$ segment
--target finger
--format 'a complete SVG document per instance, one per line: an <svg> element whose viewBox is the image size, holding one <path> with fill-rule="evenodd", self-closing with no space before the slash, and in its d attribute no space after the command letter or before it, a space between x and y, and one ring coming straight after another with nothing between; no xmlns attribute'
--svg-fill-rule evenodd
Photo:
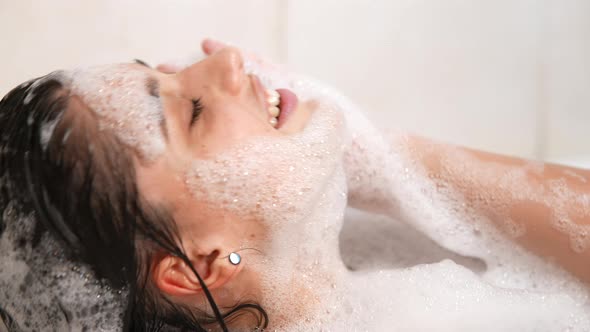
<svg viewBox="0 0 590 332"><path fill-rule="evenodd" d="M203 40L201 45L202 49L205 54L210 55L214 53L227 46L226 44L220 41L207 38Z"/></svg>
<svg viewBox="0 0 590 332"><path fill-rule="evenodd" d="M157 70L164 73L171 74L181 71L182 69L180 66L171 64L160 64L156 66L156 68Z"/></svg>

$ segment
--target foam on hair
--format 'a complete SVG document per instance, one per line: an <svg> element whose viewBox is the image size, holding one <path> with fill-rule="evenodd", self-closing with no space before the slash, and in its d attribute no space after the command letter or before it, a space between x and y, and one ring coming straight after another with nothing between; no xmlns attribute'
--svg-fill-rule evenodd
<svg viewBox="0 0 590 332"><path fill-rule="evenodd" d="M164 115L161 103L158 98L149 94L146 83L150 77L148 73L134 68L128 64L108 65L72 70L67 74L72 94L80 97L86 104L100 119L99 123L101 128L108 129L115 133L122 142L136 149L147 159L153 159L162 153L165 148L165 140L160 125Z"/></svg>
<svg viewBox="0 0 590 332"><path fill-rule="evenodd" d="M14 202L10 202L2 212L2 220L6 227L0 236L0 291L1 307L10 318L7 322L9 329L33 331L57 330L115 331L121 329L126 301L127 290L113 290L106 283L96 279L92 270L87 266L73 261L70 255L56 239L47 232L37 241L35 232L37 221L33 214L27 215L20 213ZM18 325L12 327L11 321Z"/></svg>

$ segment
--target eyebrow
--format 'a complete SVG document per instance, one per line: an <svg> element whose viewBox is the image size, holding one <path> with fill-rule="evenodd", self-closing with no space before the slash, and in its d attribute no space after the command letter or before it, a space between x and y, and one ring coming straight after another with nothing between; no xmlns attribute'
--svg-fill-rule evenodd
<svg viewBox="0 0 590 332"><path fill-rule="evenodd" d="M145 84L147 92L152 96L158 98L160 97L159 88L159 83L155 78L151 77L149 77L148 79L147 77Z"/></svg>
<svg viewBox="0 0 590 332"><path fill-rule="evenodd" d="M150 96L160 99L159 87L159 83L156 79L152 77L148 77L146 80L145 85L146 89ZM168 133L166 120L164 114L161 119L160 124L161 130L166 140L168 139Z"/></svg>
<svg viewBox="0 0 590 332"><path fill-rule="evenodd" d="M138 64L142 65L146 67L151 68L151 66L144 61L139 59L134 59L133 61Z"/></svg>
<svg viewBox="0 0 590 332"><path fill-rule="evenodd" d="M162 114L162 117L160 123L160 127L163 135L166 141L168 141L168 132L166 120L164 114Z"/></svg>
<svg viewBox="0 0 590 332"><path fill-rule="evenodd" d="M159 83L154 77L150 77L146 80L145 84L147 92L152 96L158 98L160 97L159 90ZM160 122L160 127L165 139L168 140L168 134L167 125L165 117L166 116L162 116L162 120ZM139 59L134 59L133 62L146 67L151 68L151 66L144 61Z"/></svg>

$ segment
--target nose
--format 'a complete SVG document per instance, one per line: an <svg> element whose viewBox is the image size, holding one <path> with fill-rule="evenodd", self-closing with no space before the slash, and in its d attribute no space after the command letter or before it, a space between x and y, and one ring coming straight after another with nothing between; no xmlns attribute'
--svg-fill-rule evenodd
<svg viewBox="0 0 590 332"><path fill-rule="evenodd" d="M217 52L210 56L211 59L215 59L219 61L224 64L229 65L227 66L236 69L243 70L243 60L240 52L237 48L233 47L226 47Z"/></svg>
<svg viewBox="0 0 590 332"><path fill-rule="evenodd" d="M195 64L188 68L186 75L193 78L197 78L200 80L206 80L208 85L221 89L230 94L237 95L241 90L246 77L244 70L244 61L240 52L236 47L226 47L202 61Z"/></svg>

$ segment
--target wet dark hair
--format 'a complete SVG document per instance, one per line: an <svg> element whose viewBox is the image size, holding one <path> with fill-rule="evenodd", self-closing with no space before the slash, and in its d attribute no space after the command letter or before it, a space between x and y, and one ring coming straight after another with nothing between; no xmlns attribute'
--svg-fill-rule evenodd
<svg viewBox="0 0 590 332"><path fill-rule="evenodd" d="M61 80L50 75L27 83L14 89L0 101L0 209L4 209L9 202L16 203L22 213L33 213L36 218L35 238L37 242L46 232L50 232L71 254L72 259L90 266L98 279L107 281L111 288L128 292L123 329L127 331L157 331L164 330L187 331L206 331L217 328L228 331L226 324L248 312L256 318L256 329L265 329L268 323L267 313L256 303L241 303L223 312L219 309L205 284L180 246L179 235L170 213L164 208L149 204L138 191L133 160L134 151L120 142L113 133L99 129L96 115L87 108L79 97L71 94ZM192 307L175 303L162 294L153 284L150 275L151 256L164 251L181 258L190 268L200 282L214 315L207 314ZM0 236L7 225L0 212ZM10 318L0 304L0 316L7 322Z"/></svg>

